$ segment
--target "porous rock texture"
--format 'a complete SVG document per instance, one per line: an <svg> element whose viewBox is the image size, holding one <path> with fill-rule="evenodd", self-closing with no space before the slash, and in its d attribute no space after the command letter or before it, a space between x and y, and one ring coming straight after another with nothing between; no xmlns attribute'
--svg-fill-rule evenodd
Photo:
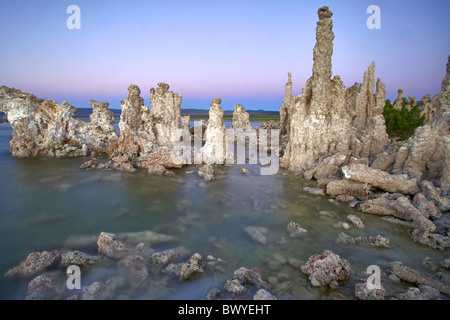
<svg viewBox="0 0 450 320"><path fill-rule="evenodd" d="M235 104L235 109L233 113L232 125L233 129L242 129L244 130L252 127L249 119L249 115L241 104Z"/></svg>
<svg viewBox="0 0 450 320"><path fill-rule="evenodd" d="M124 101L121 102L122 111L119 125L120 131L120 135L117 146L112 155L116 170L117 169L132 171L136 167L151 168L155 165L162 165L169 168L174 167L180 167L183 163L183 159L177 156L172 152L177 143L181 140L180 121L181 121L180 110L182 95L169 91L169 85L164 83L158 83L158 89L150 88L150 97L151 109L145 106L143 98L139 97L141 92L138 86L132 84L128 88L128 94Z"/></svg>
<svg viewBox="0 0 450 320"><path fill-rule="evenodd" d="M434 117L429 119L426 124L416 129L414 136L409 139L403 147L405 155L397 160L395 164L399 171L407 174L411 177L421 180L439 180L443 192L450 192L450 57L449 55L447 66L447 71L442 83L441 91L436 100L435 111Z"/></svg>
<svg viewBox="0 0 450 320"><path fill-rule="evenodd" d="M309 279L312 285L321 287L329 285L331 288L335 289L339 286L338 281L346 281L348 280L351 269L350 263L345 259L340 258L340 256L326 249L323 253L312 256L309 259L301 268L302 272L309 275Z"/></svg>
<svg viewBox="0 0 450 320"><path fill-rule="evenodd" d="M205 132L206 140L205 144L199 151L202 157L202 162L208 165L217 164L224 164L228 155L228 145L225 126L223 120L223 115L224 113L221 107L221 98L216 98L210 103L209 118L207 128Z"/></svg>
<svg viewBox="0 0 450 320"><path fill-rule="evenodd" d="M84 156L94 152L108 152L111 146L117 139L117 135L112 125L114 121L112 113L108 108L108 103L91 100L93 111L91 118L91 123L86 123L73 116L78 110L65 101L61 104L57 104L55 100L42 99L19 90L2 86L0 90L0 111L5 114L7 120L13 129L12 139L10 143L11 155L19 157L47 156L52 157L75 156Z"/></svg>
<svg viewBox="0 0 450 320"><path fill-rule="evenodd" d="M281 163L282 167L303 175L305 171L312 170L325 159L338 153L344 153L348 151L355 157L373 158L379 153L383 151L387 141L387 137L384 118L382 114L385 96L385 86L379 79L376 83L377 93L373 94L375 83L374 71L375 63L371 64L365 73L363 84L357 84L346 90L339 76L332 78L331 61L333 50L332 14L327 7L321 7L318 12L319 18L316 31L316 43L313 53L313 75L307 82L302 94L296 97L294 102L290 99L291 81L290 76L286 87L285 102L280 113L281 120L280 129L284 133L289 131L289 141L286 147Z"/></svg>

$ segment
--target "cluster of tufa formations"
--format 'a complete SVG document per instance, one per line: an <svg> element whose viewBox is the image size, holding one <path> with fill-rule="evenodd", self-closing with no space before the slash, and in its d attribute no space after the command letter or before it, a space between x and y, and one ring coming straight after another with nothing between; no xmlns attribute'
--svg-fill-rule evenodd
<svg viewBox="0 0 450 320"><path fill-rule="evenodd" d="M301 94L294 97L292 93L292 76L289 72L284 99L280 112L280 124L266 123L256 130L257 139L262 139L264 130L279 129L280 147L269 151L279 159L282 167L309 180L316 179L319 187L304 189L315 195L327 195L348 203L365 213L383 216L388 221L412 226L412 241L437 249L444 250L450 247L450 220L447 216L450 211L450 70L450 56L440 94L423 96L422 114L426 116L425 124L418 128L409 140L391 142L388 137L383 112L386 97L385 84L375 77L375 62L364 73L363 82L346 89L339 75L332 78L333 31L332 12L325 6L318 10L316 41L313 53L313 72ZM139 87L130 84L127 97L121 103L122 111L119 124L120 132L113 130L114 117L106 102L90 101L93 111L88 124L73 116L78 111L65 101L61 104L5 87L0 87L0 111L13 129L13 137L10 143L12 156L21 157L47 156L51 157L86 156L107 153L110 160L104 167L131 172L141 168L155 174L173 175L169 168L179 168L186 164L202 164L197 173L206 180L214 179L214 165L235 163L236 159L229 152L234 143L246 145L246 140L228 136L224 124L220 98L215 98L211 103L208 123L189 129L189 117L180 117L182 95L169 91L169 84L159 83L157 89L150 88L150 108L145 105ZM313 286L339 287L339 282L347 281L351 268L348 261L326 249L309 259L301 268ZM391 273L400 279L420 284L420 291L404 293L409 297L424 295L431 289L449 295L449 285L434 277L395 263ZM231 294L239 294L246 290L245 284L252 283L259 289L268 289L256 271L238 269L224 287ZM236 104L233 116L233 129L249 135L253 134L248 114L242 105ZM184 280L186 269L195 273L202 273L202 256L194 255L187 262L172 266L171 270ZM338 240L342 243L361 243L374 246L389 247L388 240L381 236L374 238L355 238L341 232ZM355 294L359 299L383 299L385 293L383 287L371 292L364 281L356 285ZM102 234L99 240L100 254L108 257L110 251L116 254L118 242L109 235ZM264 229L249 227L245 231L254 240L265 245ZM148 261L135 257L121 263L122 267L141 265L146 279ZM288 229L292 237L308 232L292 221ZM183 153L179 145L190 145L195 140L193 152ZM399 89L399 96L394 108L402 108L403 91ZM349 222L363 228L362 222L353 216ZM81 168L94 167L98 162L88 161ZM137 251L124 246L127 256ZM250 150L257 147L249 142Z"/></svg>

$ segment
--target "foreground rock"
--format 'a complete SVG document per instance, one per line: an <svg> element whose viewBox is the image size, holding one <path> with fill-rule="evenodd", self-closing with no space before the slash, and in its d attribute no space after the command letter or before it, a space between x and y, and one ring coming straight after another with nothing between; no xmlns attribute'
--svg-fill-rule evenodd
<svg viewBox="0 0 450 320"><path fill-rule="evenodd" d="M318 287L329 286L334 289L339 287L338 281L347 281L350 273L351 268L350 264L346 259L342 259L336 254L326 249L323 253L312 256L309 259L301 268L302 272L309 275L309 279L312 285Z"/></svg>
<svg viewBox="0 0 450 320"><path fill-rule="evenodd" d="M400 300L430 300L434 298L439 295L439 290L427 285L419 285L418 288L414 287L413 287L409 289L404 293L396 294L396 298Z"/></svg>
<svg viewBox="0 0 450 320"><path fill-rule="evenodd" d="M116 239L114 234L106 233L107 232L102 232L99 237L97 242L98 246L98 250L99 254L104 255L111 258L122 258L129 254L133 252L133 248L127 244L126 244L121 241Z"/></svg>
<svg viewBox="0 0 450 320"><path fill-rule="evenodd" d="M260 270L256 268L250 269L242 267L234 272L232 279L227 280L224 286L228 293L235 295L239 295L244 293L248 291L258 290L263 289L268 290L270 289L270 285L262 279L262 274Z"/></svg>
<svg viewBox="0 0 450 320"><path fill-rule="evenodd" d="M396 217L397 218L408 221L412 221L419 226L420 229L425 232L431 232L437 229L433 222L428 219L416 208L412 204L405 196L400 196L395 198L381 197L376 199L365 201L360 207L361 211L367 213L385 216L387 215Z"/></svg>
<svg viewBox="0 0 450 320"><path fill-rule="evenodd" d="M26 298L26 300L58 300L62 298L64 293L67 288L63 277L61 277L61 272L47 272L34 278L28 283Z"/></svg>
<svg viewBox="0 0 450 320"><path fill-rule="evenodd" d="M20 265L9 270L4 276L8 278L17 277L23 278L35 275L41 273L59 261L61 256L59 252L55 250L51 251L33 252L28 255L25 261L21 262Z"/></svg>
<svg viewBox="0 0 450 320"><path fill-rule="evenodd" d="M392 268L392 273L402 280L423 285L427 285L432 287L438 290L442 293L450 297L450 283L448 282L448 278L444 278L440 279L436 277L420 271L415 270L403 265L401 262L394 262Z"/></svg>
<svg viewBox="0 0 450 320"><path fill-rule="evenodd" d="M392 175L386 172L368 167L367 165L359 164L344 166L342 169L346 179L357 182L370 184L373 187L379 188L386 191L395 193L396 192L414 195L420 192L416 178L411 180L405 175Z"/></svg>
<svg viewBox="0 0 450 320"><path fill-rule="evenodd" d="M185 280L193 276L194 276L204 272L203 271L202 256L200 254L196 253L197 254L192 255L190 259L185 263L182 266L180 272L179 279L181 280Z"/></svg>
<svg viewBox="0 0 450 320"><path fill-rule="evenodd" d="M366 280L361 280L360 282L356 284L355 289L355 297L356 297L361 300L384 300L385 294L386 296L386 291L382 285L380 285L380 288L369 288Z"/></svg>

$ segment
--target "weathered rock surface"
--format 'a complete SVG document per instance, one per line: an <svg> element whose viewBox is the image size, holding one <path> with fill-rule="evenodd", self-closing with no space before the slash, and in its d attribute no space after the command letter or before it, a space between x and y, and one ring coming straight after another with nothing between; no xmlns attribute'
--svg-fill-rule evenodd
<svg viewBox="0 0 450 320"><path fill-rule="evenodd" d="M385 294L386 296L386 290L381 284L380 288L369 288L367 284L367 281L364 279L357 283L355 287L355 297L361 300L384 300Z"/></svg>
<svg viewBox="0 0 450 320"><path fill-rule="evenodd" d="M419 226L420 229L425 232L431 232L437 229L433 222L428 219L416 208L412 204L405 196L400 196L395 199L389 199L384 197L366 201L360 206L361 211L367 213L379 215L388 215L393 216L400 219L408 221L412 221Z"/></svg>
<svg viewBox="0 0 450 320"><path fill-rule="evenodd" d="M180 272L179 279L181 280L185 280L195 275L197 275L204 272L203 269L202 258L200 254L196 253L192 255L190 259L182 265Z"/></svg>
<svg viewBox="0 0 450 320"><path fill-rule="evenodd" d="M17 277L23 278L35 275L41 273L51 266L60 261L61 256L59 252L55 250L52 251L32 252L27 257L25 261L23 261L17 266L9 270L4 276L8 278Z"/></svg>
<svg viewBox="0 0 450 320"><path fill-rule="evenodd" d="M405 266L400 262L394 262L392 266L392 273L402 280L414 283L430 286L438 290L442 293L450 297L450 285L445 277L441 279L423 272L409 268L409 267Z"/></svg>
<svg viewBox="0 0 450 320"><path fill-rule="evenodd" d="M249 115L241 104L236 104L235 107L233 114L232 124L232 128L235 129L244 129L242 130L248 129L252 127L249 119Z"/></svg>
<svg viewBox="0 0 450 320"><path fill-rule="evenodd" d="M268 291L264 289L259 289L255 294L253 298L255 300L277 300L277 298L269 292Z"/></svg>
<svg viewBox="0 0 450 320"><path fill-rule="evenodd" d="M129 245L119 240L117 240L115 235L110 233L102 232L99 237L97 242L99 254L104 255L111 258L122 258L129 254L133 252L133 248Z"/></svg>
<svg viewBox="0 0 450 320"><path fill-rule="evenodd" d="M309 275L309 279L312 285L321 287L329 285L331 288L335 289L339 286L338 281L345 281L348 279L351 268L350 263L345 259L340 258L338 255L326 249L323 253L312 256L309 259L301 268L302 272Z"/></svg>
<svg viewBox="0 0 450 320"><path fill-rule="evenodd" d="M160 82L157 89L150 88L150 95L151 109L145 106L143 98L139 97L141 92L138 86L132 84L128 88L128 94L124 101L121 102L122 111L119 124L120 132L120 136L116 147L112 153L112 158L115 163L115 168L119 170L132 171L133 167L141 167L146 168L153 165L163 165L166 167L180 167L183 163L183 159L179 157L173 152L174 148L181 139L180 121L181 123L180 110L182 95L168 91L169 85ZM190 141L190 136L186 138Z"/></svg>
<svg viewBox="0 0 450 320"><path fill-rule="evenodd" d="M414 229L411 237L413 241L432 248L435 249L445 250L450 247L450 237L448 236L443 235L435 233L432 233L424 231L418 229Z"/></svg>
<svg viewBox="0 0 450 320"><path fill-rule="evenodd" d="M374 169L362 164L344 166L342 169L346 179L357 182L363 183L367 183L373 187L379 188L386 191L395 193L396 192L413 195L417 194L420 190L416 179L410 179L405 175L392 175L384 171Z"/></svg>
<svg viewBox="0 0 450 320"><path fill-rule="evenodd" d="M205 139L206 141L204 145L199 151L202 156L202 162L209 165L214 164L224 164L227 158L227 153L228 144L227 140L226 131L223 121L223 115L224 113L220 106L221 102L221 98L215 98L210 105L209 115L208 126L205 132Z"/></svg>
<svg viewBox="0 0 450 320"><path fill-rule="evenodd" d="M340 165L324 164L315 173L311 172L320 162L329 157L341 153L349 153L356 157L374 158L378 154L384 151L384 146L388 142L387 137L384 118L382 114L385 96L385 85L378 79L376 86L376 95L373 94L375 83L374 71L376 65L372 63L364 75L363 84L356 84L346 91L340 77L336 76L332 79L331 62L334 35L332 29L331 13L327 7L323 7L318 10L319 19L316 30L316 43L313 53L313 75L307 82L302 94L293 99L289 99L292 85L290 76L286 87L285 102L280 112L282 133L289 132L289 141L280 165L299 174L306 173L305 178L310 178L318 174L323 176L334 175L338 170Z"/></svg>
<svg viewBox="0 0 450 320"><path fill-rule="evenodd" d="M400 300L430 300L439 295L439 290L436 289L431 286L425 285L419 285L418 288L414 287L409 288L405 293L401 293L396 295L396 298Z"/></svg>
<svg viewBox="0 0 450 320"><path fill-rule="evenodd" d="M61 281L61 274L58 272L45 272L45 273L36 277L29 282L28 285L26 297L25 300L57 300L62 298L66 285L65 281Z"/></svg>
<svg viewBox="0 0 450 320"><path fill-rule="evenodd" d="M83 252L76 250L74 251L62 252L61 255L61 265L67 267L71 265L76 265L82 267L83 267L95 264L97 261L101 259L99 256L92 256Z"/></svg>
<svg viewBox="0 0 450 320"><path fill-rule="evenodd" d="M354 215L348 215L346 219L347 219L348 222L360 229L364 229L364 224L362 220L358 217Z"/></svg>
<svg viewBox="0 0 450 320"><path fill-rule="evenodd" d="M172 262L179 260L185 257L189 254L187 249L183 247L179 247L171 249L165 250L161 252L155 252L150 258L150 263L155 266L161 268Z"/></svg>
<svg viewBox="0 0 450 320"><path fill-rule="evenodd" d="M336 180L332 181L327 184L326 189L327 194L332 196L347 195L352 196L358 199L363 200L368 198L371 193L369 184L353 181L347 180Z"/></svg>
<svg viewBox="0 0 450 320"><path fill-rule="evenodd" d="M442 83L441 91L435 102L435 111L434 118L423 126L416 129L414 136L410 138L404 146L404 151L405 155L394 164L398 170L414 178L421 180L440 180L441 187L444 192L450 191L450 98L450 56L449 56L446 75Z"/></svg>
<svg viewBox="0 0 450 320"><path fill-rule="evenodd" d="M56 101L38 98L33 95L3 86L0 89L0 111L6 115L7 120L13 129L13 136L10 144L12 156L21 157L46 156L52 157L75 156L85 156L92 152L108 152L110 147L118 138L112 126L113 121L112 112L107 109L108 103L91 100L93 111L91 118L91 123L86 123L73 116L77 111L74 107L65 101L61 104L57 104Z"/></svg>

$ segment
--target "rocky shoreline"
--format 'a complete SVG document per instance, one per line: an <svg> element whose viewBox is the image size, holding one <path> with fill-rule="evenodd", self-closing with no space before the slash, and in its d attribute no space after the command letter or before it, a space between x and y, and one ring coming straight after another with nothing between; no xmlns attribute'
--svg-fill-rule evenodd
<svg viewBox="0 0 450 320"><path fill-rule="evenodd" d="M313 59L313 73L302 93L296 97L292 95L292 74L288 74L283 105L280 110L280 123L267 123L256 129L256 141L262 140L266 131L279 130L279 148L272 148L269 153L280 157L281 167L308 180L316 179L317 187L303 188L314 196L334 197L335 201L344 202L366 214L382 216L387 222L405 224L412 227L411 240L417 244L446 252L450 245L450 56L440 95L427 95L422 99L426 121L409 140L402 142L389 141L382 112L385 104L385 85L379 78L375 82L375 63L370 64L363 77L363 82L346 89L340 77L332 77L333 31L332 13L327 7L319 8ZM113 128L114 117L106 102L90 101L93 110L88 124L75 117L76 109L67 102L58 105L54 100L41 99L16 89L0 87L0 111L12 127L11 154L16 157L57 157L88 156L92 158L83 164L80 169L116 170L130 172L145 170L151 174L169 176L176 174L171 169L194 163L199 166L198 175L206 181L213 181L222 164L236 163L237 159L227 149L229 145L243 144L252 149L256 146L244 141L230 141L225 129L220 97L211 102L208 124L189 128L189 117L179 115L182 95L169 91L169 84L159 83L157 88L150 88L150 108L145 105L139 87L130 84L127 97L121 102L122 110L118 133ZM161 281L187 281L208 272L228 272L224 260L178 247L155 252L151 244L171 241L171 236L144 230L140 233L116 235L104 232L84 240L97 246L96 255L85 253L75 245L76 250L58 250L31 253L21 264L6 273L7 278L32 278L28 285L27 299L101 299L116 298L123 289L131 296L147 284L150 273L161 275ZM434 274L412 269L399 262L393 262L389 270L383 270L389 277L418 285L406 292L392 296L385 288L369 289L365 278L354 286L355 297L361 299L425 299L450 297L449 263L447 258L429 270ZM221 288L214 288L204 295L209 299L275 299L279 291L271 284L282 280L265 281L260 270L242 267L235 270ZM307 276L312 286L337 288L348 280L351 269L350 263L329 249L310 257L306 263L295 267ZM70 295L66 288L66 267L72 264L88 268L105 266L124 271L121 276L84 286L80 294ZM335 239L337 243L389 248L389 239L379 235L353 237L343 232ZM251 129L248 114L242 105L236 104L233 116L233 129L248 133ZM255 242L264 246L269 241L266 227L248 226L243 231ZM290 238L303 237L309 231L293 220L286 228ZM364 223L356 215L350 215L338 227L364 229ZM185 155L179 145L191 145L194 140L193 152ZM108 162L101 162L95 157L102 154L108 155ZM271 164L269 159L259 158L262 167ZM399 102L404 93L399 89ZM251 173L243 168L242 175Z"/></svg>

